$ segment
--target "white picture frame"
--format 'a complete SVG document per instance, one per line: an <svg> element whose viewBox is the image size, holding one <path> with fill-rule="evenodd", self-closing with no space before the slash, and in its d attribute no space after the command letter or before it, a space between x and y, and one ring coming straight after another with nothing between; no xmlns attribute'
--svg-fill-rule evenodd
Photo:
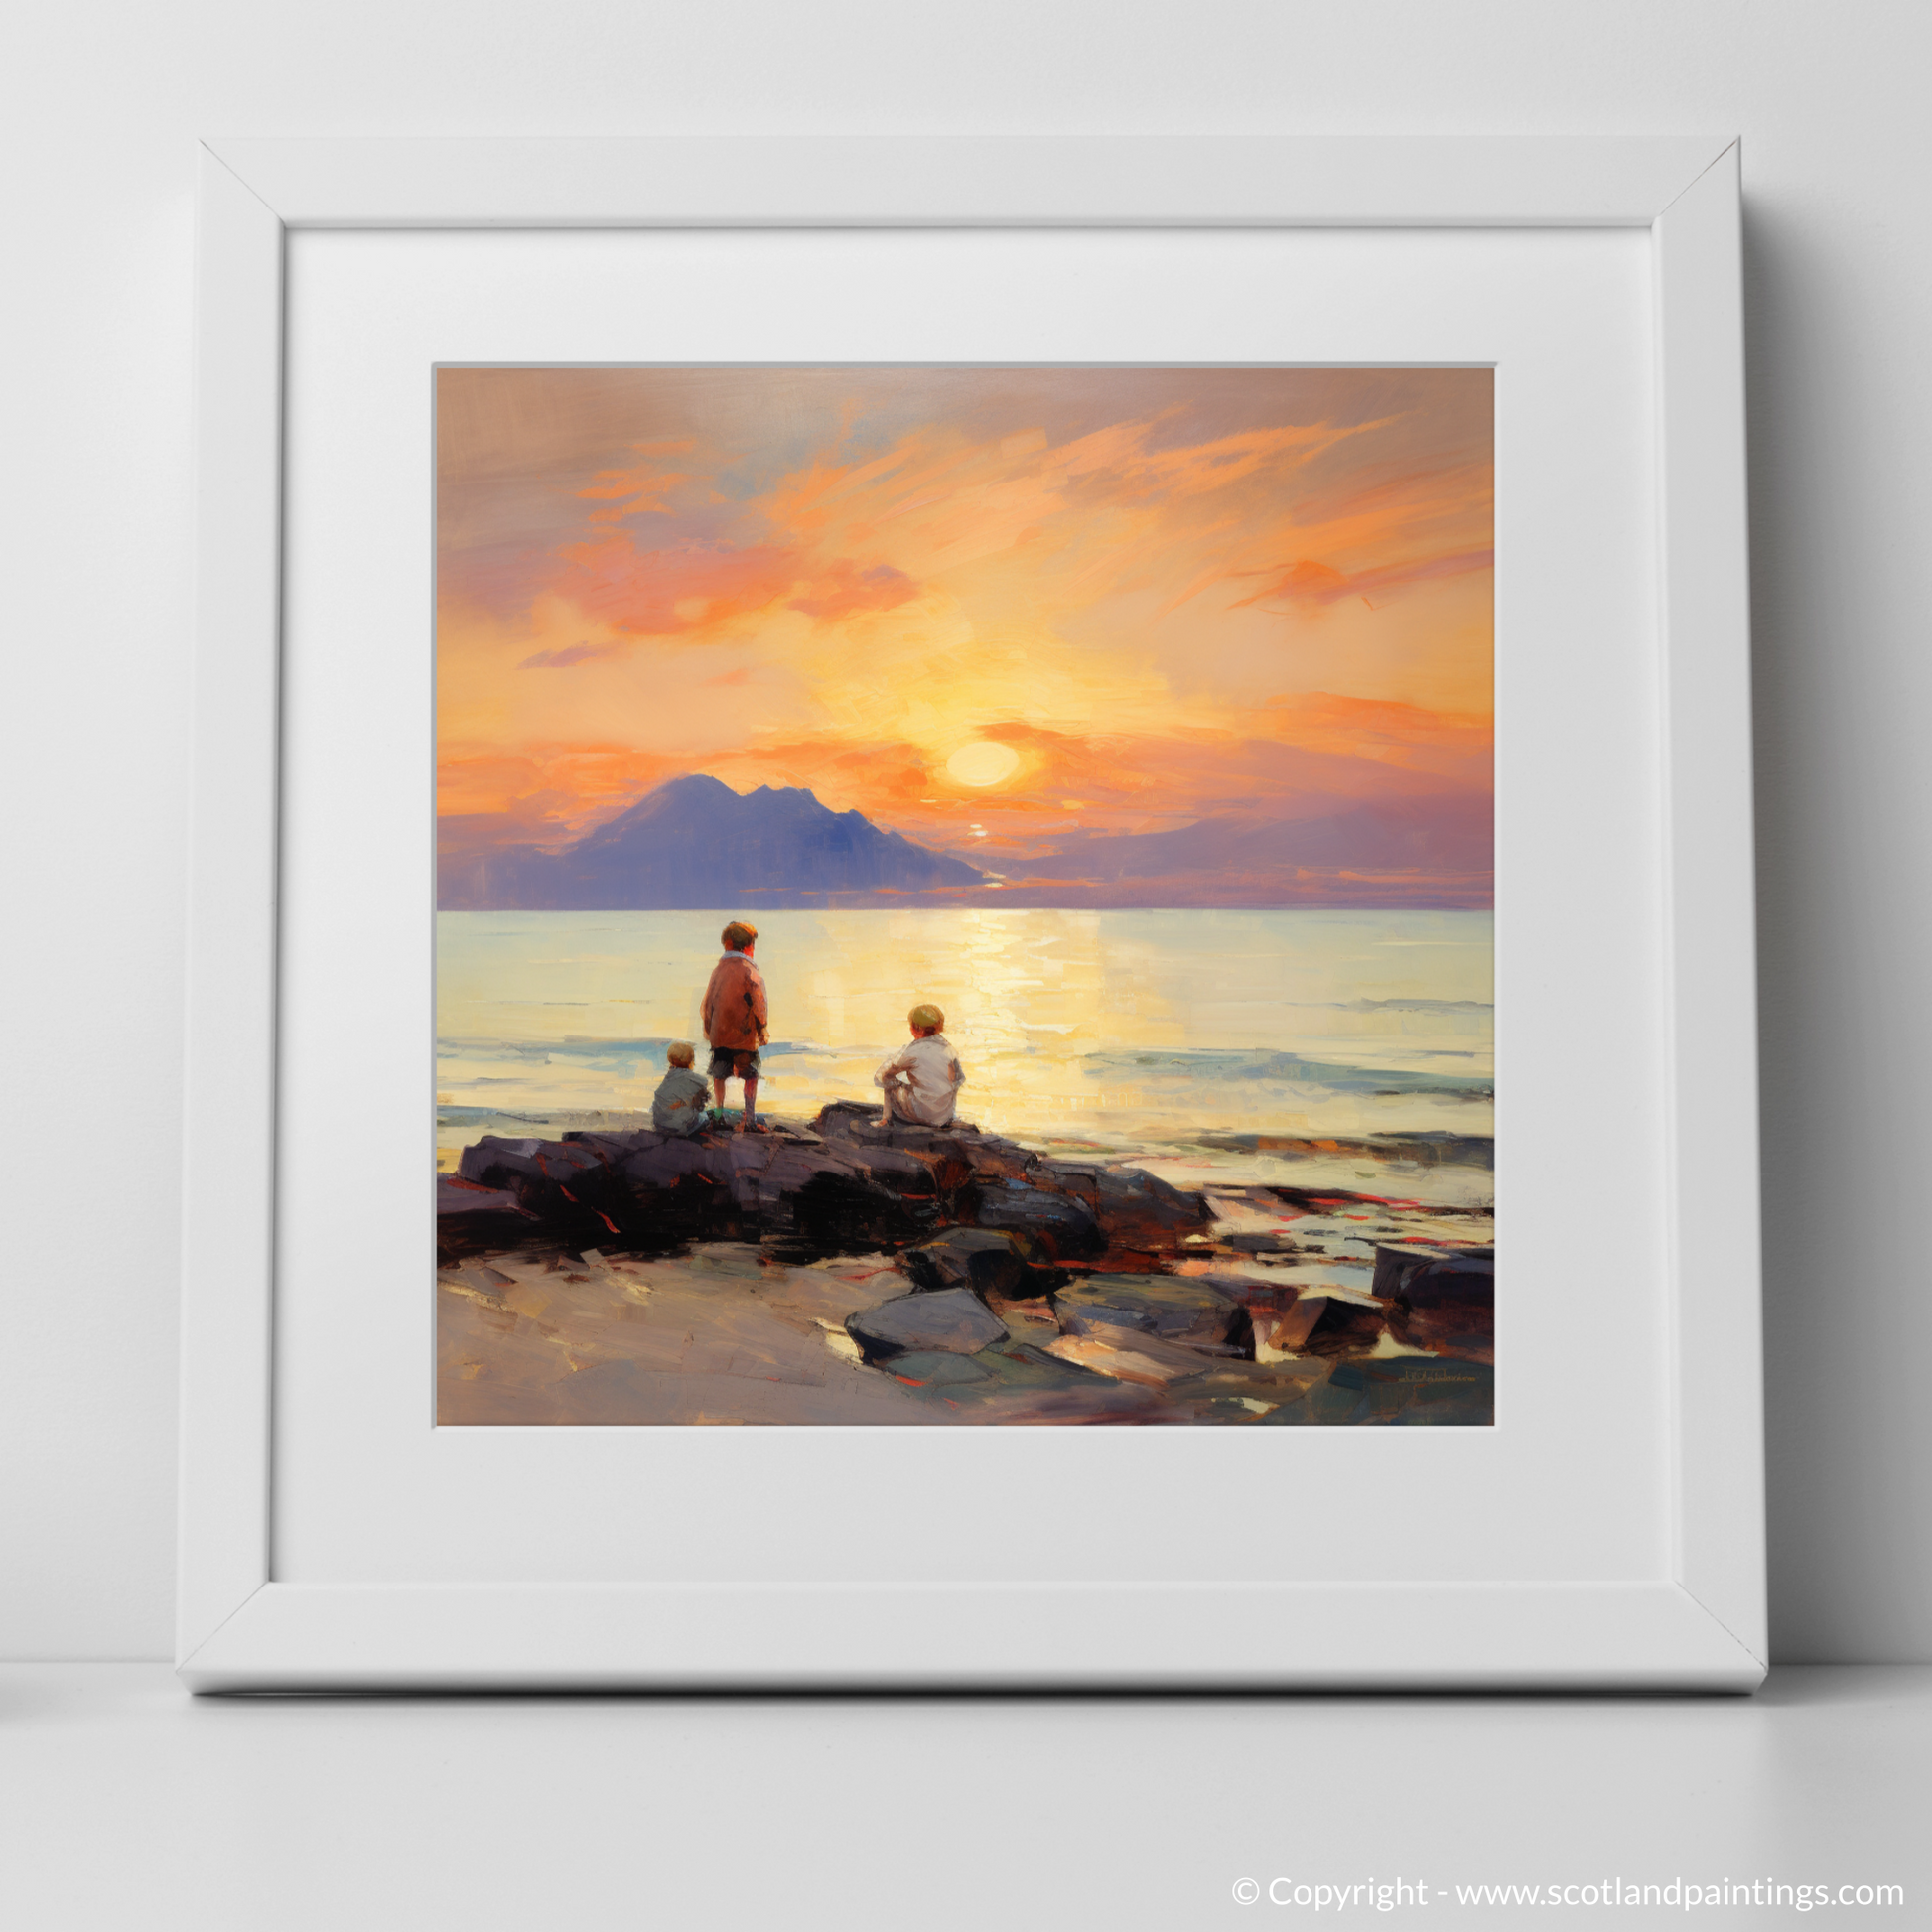
<svg viewBox="0 0 1932 1932"><path fill-rule="evenodd" d="M1752 1689L1765 1673L1749 703L1737 146L1724 139L693 138L594 140L222 140L204 147L199 235L200 581L185 1162L179 1672L191 1689L977 1685ZM430 1583L278 1582L271 1563L284 272L287 234L304 228L1619 227L1648 231L1655 307L1664 826L1670 1416L1657 1574L1638 1580L1135 1584ZM1038 1621L1041 1591L1084 1632L1077 1659L1001 1640L1017 1620ZM1228 1636L1206 1649L1191 1640L1206 1619Z"/></svg>

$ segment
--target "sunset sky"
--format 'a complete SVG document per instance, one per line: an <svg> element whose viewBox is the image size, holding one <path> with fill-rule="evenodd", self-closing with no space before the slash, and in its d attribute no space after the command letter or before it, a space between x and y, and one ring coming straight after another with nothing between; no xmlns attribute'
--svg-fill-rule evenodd
<svg viewBox="0 0 1932 1932"><path fill-rule="evenodd" d="M821 801L1012 877L1071 837L1168 831L1222 814L1277 821L1328 817L1358 804L1434 800L1472 823L1489 794L1491 746L1491 378L1488 369L941 369L937 368L444 369L438 379L439 801L446 851L563 845L680 773L705 771L744 792L759 784L808 786ZM1488 902L1467 877L1455 902Z"/></svg>

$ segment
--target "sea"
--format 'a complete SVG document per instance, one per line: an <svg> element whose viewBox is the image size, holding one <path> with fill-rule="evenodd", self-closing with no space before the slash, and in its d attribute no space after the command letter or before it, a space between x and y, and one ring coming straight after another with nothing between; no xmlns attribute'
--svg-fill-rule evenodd
<svg viewBox="0 0 1932 1932"><path fill-rule="evenodd" d="M832 1099L877 1101L873 1069L908 1037L904 1013L916 1003L937 1004L967 1076L959 1116L1042 1149L1137 1161L1183 1181L1210 1170L1265 1180L1308 1165L1311 1141L1426 1136L1475 1145L1493 1133L1492 915L1468 910L1038 910L951 907L753 913L771 1016L759 1112L806 1119ZM726 915L692 911L454 912L438 914L438 1167L483 1132L550 1135L574 1125L619 1124L646 1113L672 1040L702 1041L697 1013ZM1449 1192L1481 1191L1482 1180L1468 1173Z"/></svg>

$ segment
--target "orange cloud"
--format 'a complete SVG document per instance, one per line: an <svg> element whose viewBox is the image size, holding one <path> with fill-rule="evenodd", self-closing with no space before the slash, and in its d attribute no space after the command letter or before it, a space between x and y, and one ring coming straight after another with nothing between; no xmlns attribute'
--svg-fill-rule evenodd
<svg viewBox="0 0 1932 1932"><path fill-rule="evenodd" d="M762 611L783 598L799 581L796 554L766 545L741 548L688 540L665 549L639 550L627 535L614 534L570 546L563 552L569 566L559 588L586 613L624 631L640 635L673 636L717 625L721 621Z"/></svg>
<svg viewBox="0 0 1932 1932"><path fill-rule="evenodd" d="M1435 711L1409 705L1319 692L1271 697L1257 722L1279 741L1306 749L1402 767L1486 789L1492 778L1493 728L1488 716Z"/></svg>
<svg viewBox="0 0 1932 1932"><path fill-rule="evenodd" d="M1247 431L1152 453L1146 447L1159 425L1154 421L1120 424L1073 443L1058 454L1058 466L1069 476L1088 480L1113 496L1140 498L1161 495L1187 497L1226 489L1268 468L1290 462L1304 465L1346 439L1385 427L1391 418L1338 428L1327 423Z"/></svg>
<svg viewBox="0 0 1932 1932"><path fill-rule="evenodd" d="M598 470L590 483L574 492L580 500L612 499L610 507L590 513L592 524L614 523L638 514L670 514L668 498L674 489L692 480L687 473L661 471L651 466ZM646 455L687 454L696 449L695 438L681 441L633 445L637 453Z"/></svg>
<svg viewBox="0 0 1932 1932"><path fill-rule="evenodd" d="M806 595L792 600L789 608L827 621L860 612L892 610L919 595L915 582L891 564L880 564L864 569L846 559L838 559L815 578Z"/></svg>
<svg viewBox="0 0 1932 1932"><path fill-rule="evenodd" d="M1493 550L1486 547L1389 564L1350 575L1312 560L1300 559L1262 590L1229 606L1232 610L1281 601L1304 608L1319 608L1353 595L1372 601L1378 594L1387 595L1407 586L1494 567ZM1248 572L1249 576L1268 573Z"/></svg>
<svg viewBox="0 0 1932 1932"><path fill-rule="evenodd" d="M666 780L691 768L689 760L642 753L626 745L595 744L535 746L516 756L462 747L447 749L438 762L438 824L471 828L465 842L562 844L574 839Z"/></svg>

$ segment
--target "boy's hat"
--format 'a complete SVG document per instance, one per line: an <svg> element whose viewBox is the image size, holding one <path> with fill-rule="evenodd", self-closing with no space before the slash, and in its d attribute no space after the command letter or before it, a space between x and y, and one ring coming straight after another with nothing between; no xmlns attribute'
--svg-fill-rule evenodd
<svg viewBox="0 0 1932 1932"><path fill-rule="evenodd" d="M942 1030L945 1024L944 1013L937 1007L930 1004L920 1004L910 1010L907 1017L909 1026L921 1029Z"/></svg>

